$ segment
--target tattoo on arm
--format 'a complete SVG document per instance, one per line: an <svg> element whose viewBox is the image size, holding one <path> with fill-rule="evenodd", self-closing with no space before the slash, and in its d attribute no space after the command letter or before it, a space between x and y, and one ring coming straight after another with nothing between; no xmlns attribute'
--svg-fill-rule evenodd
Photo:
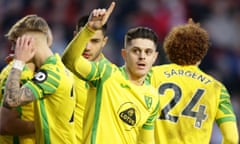
<svg viewBox="0 0 240 144"><path fill-rule="evenodd" d="M24 87L20 87L20 83L21 71L17 69L13 68L12 69L8 77L5 88L4 93L4 98L3 105L8 108L17 107L28 103L34 100L35 100L34 94L33 94L29 88L22 86Z"/></svg>

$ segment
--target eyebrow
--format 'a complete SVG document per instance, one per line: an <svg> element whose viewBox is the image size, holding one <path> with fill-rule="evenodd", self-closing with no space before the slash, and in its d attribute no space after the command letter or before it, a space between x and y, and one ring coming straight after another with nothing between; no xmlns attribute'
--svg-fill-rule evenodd
<svg viewBox="0 0 240 144"><path fill-rule="evenodd" d="M142 48L138 46L134 46L134 47L131 48L134 49L141 49L142 51ZM157 49L153 49L148 47L143 49L146 50L150 50L148 49L152 50L156 50Z"/></svg>

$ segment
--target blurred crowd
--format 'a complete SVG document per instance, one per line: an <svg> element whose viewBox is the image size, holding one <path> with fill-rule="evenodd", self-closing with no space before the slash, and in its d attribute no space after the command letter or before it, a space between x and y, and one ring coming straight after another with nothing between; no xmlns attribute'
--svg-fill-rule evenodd
<svg viewBox="0 0 240 144"><path fill-rule="evenodd" d="M193 18L194 21L198 22L209 32L211 41L211 47L205 59L200 66L203 70L212 75L220 81L224 83L232 96L232 101L240 124L240 69L240 0L116 0L116 9L110 19L108 30L109 42L104 50L105 56L118 65L122 65L123 61L120 55L120 51L123 46L123 40L125 32L132 27L141 25L149 27L156 31L160 39L159 47L162 47L162 41L172 26L178 25L186 22L188 18ZM10 26L23 16L27 14L36 14L45 18L48 22L53 32L54 39L52 48L56 52L62 53L67 44L73 37L73 31L78 18L90 12L93 8L102 7L106 7L110 4L112 0L0 0L0 46L1 50L0 55L0 70L6 65L5 58L10 51L10 43L7 42L4 36L9 29ZM168 63L162 50L160 50L160 55L156 64L161 64ZM220 138L218 132L216 132L212 141L213 144L218 143Z"/></svg>

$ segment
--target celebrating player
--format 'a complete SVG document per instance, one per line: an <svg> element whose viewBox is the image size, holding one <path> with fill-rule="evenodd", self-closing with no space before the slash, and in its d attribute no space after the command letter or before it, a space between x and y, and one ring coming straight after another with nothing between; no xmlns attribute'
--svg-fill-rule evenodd
<svg viewBox="0 0 240 144"><path fill-rule="evenodd" d="M77 142L79 143L83 143L82 137L83 125L82 127L83 116L85 108L86 98L87 100L87 94L89 86L88 83L76 76L74 76L75 83L74 90L76 99L75 118L75 125ZM85 58L91 61L101 61L104 63L108 63L108 60L103 56L102 51L107 42L108 38L106 35L107 25L108 24L104 24L104 26L100 29L95 31L95 34L94 34L86 45L82 55ZM87 15L81 17L78 22L75 29L74 34L75 35L80 31L81 31L88 21L89 16Z"/></svg>
<svg viewBox="0 0 240 144"><path fill-rule="evenodd" d="M101 62L91 62L84 58L82 54L86 44L94 34L95 31L100 29L106 22L115 6L114 1L108 9L97 9L93 10L87 24L73 40L68 46L63 55L62 59L65 64L74 74L88 82L90 87L88 93L83 122L83 142L86 144L90 143L94 144L101 143L121 143L126 144L135 143L154 144L153 130L157 112L159 108L159 97L157 91L144 79L151 68L157 57L157 36L151 29L143 27L134 28L129 30L125 37L126 44L125 50L121 51L126 63L124 67L120 68L112 64Z"/></svg>

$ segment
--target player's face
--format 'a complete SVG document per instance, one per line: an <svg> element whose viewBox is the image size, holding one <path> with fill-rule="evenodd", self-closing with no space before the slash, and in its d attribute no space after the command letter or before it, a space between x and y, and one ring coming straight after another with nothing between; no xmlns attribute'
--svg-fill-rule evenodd
<svg viewBox="0 0 240 144"><path fill-rule="evenodd" d="M87 59L91 61L98 61L100 59L103 48L105 45L107 41L107 37L104 36L101 30L97 30L94 35L90 40L86 46L86 47L83 53L83 56Z"/></svg>
<svg viewBox="0 0 240 144"><path fill-rule="evenodd" d="M158 54L156 51L156 47L153 41L149 40L150 39L136 38L138 39L133 39L129 45L124 49L122 49L122 55L125 61L125 64L131 78L136 78L136 79L144 77L148 72L150 70L156 59Z"/></svg>

